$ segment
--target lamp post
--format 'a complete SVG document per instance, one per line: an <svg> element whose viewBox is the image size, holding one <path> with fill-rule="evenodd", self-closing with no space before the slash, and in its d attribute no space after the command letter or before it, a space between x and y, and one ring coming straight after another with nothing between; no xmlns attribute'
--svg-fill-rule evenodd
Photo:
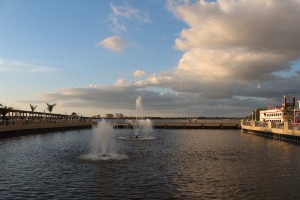
<svg viewBox="0 0 300 200"><path fill-rule="evenodd" d="M294 123L296 123L296 117L295 108L295 104L294 106Z"/></svg>
<svg viewBox="0 0 300 200"><path fill-rule="evenodd" d="M257 121L257 109L255 109L255 121Z"/></svg>

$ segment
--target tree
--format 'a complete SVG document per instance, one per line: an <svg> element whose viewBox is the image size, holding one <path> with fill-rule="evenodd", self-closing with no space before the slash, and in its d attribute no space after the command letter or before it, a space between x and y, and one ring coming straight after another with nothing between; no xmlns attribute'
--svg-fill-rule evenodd
<svg viewBox="0 0 300 200"><path fill-rule="evenodd" d="M30 103L30 107L32 111L33 112L34 112L37 106L38 105L35 106L31 104Z"/></svg>
<svg viewBox="0 0 300 200"><path fill-rule="evenodd" d="M5 105L0 104L0 112L2 115L2 119L4 122L6 114L12 111L13 109L13 107L3 106Z"/></svg>
<svg viewBox="0 0 300 200"><path fill-rule="evenodd" d="M51 113L55 105L56 107L56 104L50 104L46 103L47 105L47 109L49 112L50 113Z"/></svg>

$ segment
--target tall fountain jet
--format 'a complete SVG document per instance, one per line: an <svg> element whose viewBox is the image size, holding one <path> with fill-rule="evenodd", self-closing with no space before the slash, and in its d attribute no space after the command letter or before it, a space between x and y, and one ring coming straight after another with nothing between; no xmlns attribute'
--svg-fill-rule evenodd
<svg viewBox="0 0 300 200"><path fill-rule="evenodd" d="M134 120L131 121L131 125L132 125L134 130L135 138L138 138L142 125L141 127L141 118L139 121L138 116L142 116L143 109L142 106L142 101L141 96L140 96L136 98L136 118L135 122Z"/></svg>
<svg viewBox="0 0 300 200"><path fill-rule="evenodd" d="M106 120L101 120L101 122L98 122L97 126L94 130L94 136L92 142L92 149L91 153L95 155L102 155L106 156L107 153L115 152L114 145L114 143L112 139L112 135L113 129L110 123L105 121Z"/></svg>
<svg viewBox="0 0 300 200"><path fill-rule="evenodd" d="M127 123L132 126L132 127L134 131L134 138L136 139L140 138L138 139L153 139L153 137L149 137L149 133L153 132L152 125L152 121L149 119L143 119L143 112L142 99L140 96L136 98L136 115L135 120L128 120Z"/></svg>

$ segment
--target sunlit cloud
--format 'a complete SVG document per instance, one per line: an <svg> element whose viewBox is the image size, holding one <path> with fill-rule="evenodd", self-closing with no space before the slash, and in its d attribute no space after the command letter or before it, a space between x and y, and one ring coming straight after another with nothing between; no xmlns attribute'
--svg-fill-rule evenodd
<svg viewBox="0 0 300 200"><path fill-rule="evenodd" d="M144 77L146 74L146 72L142 70L138 70L140 69L136 70L135 70L133 74L135 77Z"/></svg>
<svg viewBox="0 0 300 200"><path fill-rule="evenodd" d="M122 38L118 36L110 36L112 37L105 38L105 39L101 41L96 44L97 46L101 46L105 48L114 52L120 52L124 50L127 46L127 45L126 41Z"/></svg>

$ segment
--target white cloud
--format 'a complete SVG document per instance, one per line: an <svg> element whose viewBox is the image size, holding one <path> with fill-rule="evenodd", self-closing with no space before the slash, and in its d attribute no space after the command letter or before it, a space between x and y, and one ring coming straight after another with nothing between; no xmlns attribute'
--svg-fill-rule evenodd
<svg viewBox="0 0 300 200"><path fill-rule="evenodd" d="M135 77L144 77L146 74L146 72L142 70L138 70L140 69L136 70L135 70L133 74Z"/></svg>
<svg viewBox="0 0 300 200"><path fill-rule="evenodd" d="M127 32L127 28L125 24L126 23L122 23L123 19L137 21L144 24L145 23L149 23L152 21L151 20L147 13L144 13L136 9L129 6L115 6L112 2L110 5L112 12L109 17L110 27L111 25L112 30L116 35L108 37L97 43L97 46L101 46L112 51L116 52L120 52L130 45L136 45L132 43L130 44L121 37L121 33Z"/></svg>
<svg viewBox="0 0 300 200"><path fill-rule="evenodd" d="M127 46L127 45L126 41L122 38L118 36L112 36L110 37L109 37L101 41L96 44L97 46L101 46L109 50L116 52L120 52L124 50Z"/></svg>
<svg viewBox="0 0 300 200"><path fill-rule="evenodd" d="M58 68L48 67L49 66L36 65L18 61L13 60L1 59L0 60L0 72L18 72L37 73L48 73L55 72L59 70Z"/></svg>

